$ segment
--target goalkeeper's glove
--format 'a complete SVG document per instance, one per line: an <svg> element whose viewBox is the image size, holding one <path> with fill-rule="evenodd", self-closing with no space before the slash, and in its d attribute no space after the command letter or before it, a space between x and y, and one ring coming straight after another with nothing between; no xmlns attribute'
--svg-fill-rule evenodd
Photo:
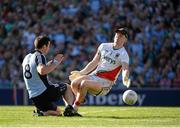
<svg viewBox="0 0 180 128"><path fill-rule="evenodd" d="M69 77L70 81L72 81L81 76L83 75L79 72L81 71L72 71L70 76Z"/></svg>

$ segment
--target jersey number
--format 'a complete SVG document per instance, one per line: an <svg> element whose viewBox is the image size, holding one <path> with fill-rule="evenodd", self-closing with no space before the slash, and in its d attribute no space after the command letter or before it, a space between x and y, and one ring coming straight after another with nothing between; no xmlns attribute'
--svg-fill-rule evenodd
<svg viewBox="0 0 180 128"><path fill-rule="evenodd" d="M30 71L30 65L28 64L25 65L25 70L24 75L26 79L28 79L32 78L32 73Z"/></svg>

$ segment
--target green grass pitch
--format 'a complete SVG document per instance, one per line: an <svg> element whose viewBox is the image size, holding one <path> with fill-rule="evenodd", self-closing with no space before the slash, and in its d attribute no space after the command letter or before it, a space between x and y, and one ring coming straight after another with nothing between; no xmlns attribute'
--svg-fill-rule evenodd
<svg viewBox="0 0 180 128"><path fill-rule="evenodd" d="M51 117L53 116L47 117L33 117L32 114L34 107L30 106L0 106L0 127L22 127L31 128L29 127L36 128L46 127L51 128L55 127L58 128L112 128L135 127L155 127L168 127L166 128L173 127L180 127L180 107L124 107L118 106L114 107L112 106L108 107L102 106L104 107L92 106L82 106L79 110L79 112L84 116L82 117ZM64 109L64 106L59 108Z"/></svg>

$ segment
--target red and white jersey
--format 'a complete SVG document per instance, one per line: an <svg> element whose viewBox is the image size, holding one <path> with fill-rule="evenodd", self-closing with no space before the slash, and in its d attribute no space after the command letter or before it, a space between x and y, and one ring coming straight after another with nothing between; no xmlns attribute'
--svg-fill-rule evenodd
<svg viewBox="0 0 180 128"><path fill-rule="evenodd" d="M94 74L102 78L108 79L109 80L115 82L117 78L121 71L122 63L123 62L125 62L129 64L129 57L127 52L125 48L123 47L119 49L114 49L113 47L113 43L103 43L99 46L98 51L101 56L100 61L97 67L91 74Z"/></svg>

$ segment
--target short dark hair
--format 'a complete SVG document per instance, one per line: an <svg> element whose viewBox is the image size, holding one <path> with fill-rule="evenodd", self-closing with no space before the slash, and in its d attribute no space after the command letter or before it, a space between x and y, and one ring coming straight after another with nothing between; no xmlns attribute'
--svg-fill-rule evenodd
<svg viewBox="0 0 180 128"><path fill-rule="evenodd" d="M48 36L44 35L36 37L35 41L34 42L35 49L41 49L45 44L47 46L50 40L50 38Z"/></svg>
<svg viewBox="0 0 180 128"><path fill-rule="evenodd" d="M124 35L125 35L126 38L128 38L128 29L126 28L118 28L114 31L117 33L119 32Z"/></svg>

